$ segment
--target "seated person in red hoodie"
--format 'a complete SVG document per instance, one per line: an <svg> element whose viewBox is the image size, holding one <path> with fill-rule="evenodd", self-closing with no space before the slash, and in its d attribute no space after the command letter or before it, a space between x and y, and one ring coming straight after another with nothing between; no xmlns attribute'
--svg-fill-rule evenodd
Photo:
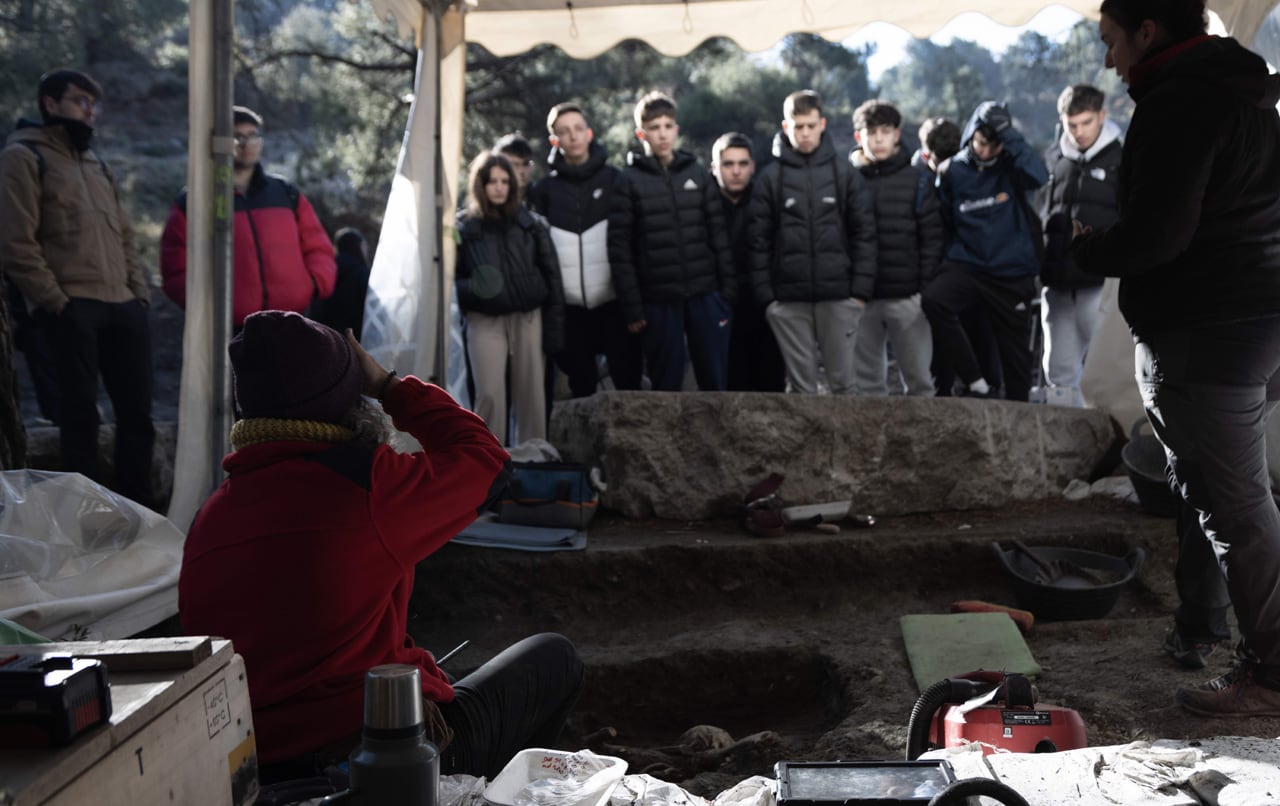
<svg viewBox="0 0 1280 806"><path fill-rule="evenodd" d="M227 478L202 507L187 537L179 585L180 618L187 632L228 637L245 660L260 763L290 768L286 777L303 777L344 758L358 744L363 718L363 682L368 668L393 662L420 668L428 735L441 751L441 772L493 777L519 749L553 745L580 688L583 670L575 649L565 637L547 632L516 643L455 684L405 632L415 567L471 522L506 485L509 457L480 419L439 388L411 376L401 379L381 366L354 339L292 312L266 311L250 315L229 347L239 419L231 431L232 452L223 460ZM400 454L386 444L394 426L417 439L423 450Z"/></svg>

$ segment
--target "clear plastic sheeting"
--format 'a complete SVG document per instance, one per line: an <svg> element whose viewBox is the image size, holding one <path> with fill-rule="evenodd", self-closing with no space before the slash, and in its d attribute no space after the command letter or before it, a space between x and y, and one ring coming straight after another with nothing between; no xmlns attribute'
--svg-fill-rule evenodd
<svg viewBox="0 0 1280 806"><path fill-rule="evenodd" d="M0 616L53 640L98 640L127 637L177 613L177 584L181 563L184 534L166 518L78 474L28 470L0 471Z"/></svg>

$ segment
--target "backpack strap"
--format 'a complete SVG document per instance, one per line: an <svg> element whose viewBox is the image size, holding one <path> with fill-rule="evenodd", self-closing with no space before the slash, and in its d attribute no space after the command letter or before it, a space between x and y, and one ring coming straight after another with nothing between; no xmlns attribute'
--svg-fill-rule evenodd
<svg viewBox="0 0 1280 806"><path fill-rule="evenodd" d="M36 158L38 170L38 178L42 183L46 170L46 162L40 150L35 144L28 141L18 141L17 144L25 147L31 151Z"/></svg>

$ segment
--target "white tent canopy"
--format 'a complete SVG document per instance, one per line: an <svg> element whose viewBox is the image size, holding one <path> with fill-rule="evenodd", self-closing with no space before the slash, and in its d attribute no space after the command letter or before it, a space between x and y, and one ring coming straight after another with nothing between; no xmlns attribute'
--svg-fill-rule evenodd
<svg viewBox="0 0 1280 806"><path fill-rule="evenodd" d="M499 56L518 53L540 44L554 44L576 58L596 56L624 39L640 39L667 55L683 55L710 37L727 36L749 51L767 50L789 33L808 32L838 42L871 22L889 22L919 36L930 36L963 11L975 11L1006 25L1022 25L1050 3L1040 0L764 0L465 0L370 0L381 18L393 15L404 38L412 38L419 50L415 95L372 270L364 340L384 363L400 372L444 380L452 249L451 229L461 152L466 42L476 42ZM189 238L188 299L178 453L169 517L184 529L217 481L210 430L219 428L210 394L213 370L207 359L223 348L210 344L212 305L211 255L207 236ZM208 198L212 184L211 98L193 89L208 86L207 63L193 57L213 49L216 36L204 3L192 3L189 196ZM1249 43L1278 0L1208 0L1227 32ZM1101 0L1060 0L1057 4L1093 17Z"/></svg>

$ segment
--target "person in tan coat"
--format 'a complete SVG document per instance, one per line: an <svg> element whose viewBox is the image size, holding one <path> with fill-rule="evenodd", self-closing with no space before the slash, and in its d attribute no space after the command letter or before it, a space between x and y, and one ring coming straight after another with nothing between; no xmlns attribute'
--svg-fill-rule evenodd
<svg viewBox="0 0 1280 806"><path fill-rule="evenodd" d="M100 481L97 445L99 415L96 403L99 373L110 397L117 425L115 448L115 490L140 503L152 505L150 480L154 431L151 415L152 364L148 318L149 290L133 242L133 231L120 201L112 173L90 148L103 91L91 77L78 71L61 69L44 74L37 89L42 122L22 121L0 154L0 270L11 278L51 331L61 403L60 426L62 468Z"/></svg>

